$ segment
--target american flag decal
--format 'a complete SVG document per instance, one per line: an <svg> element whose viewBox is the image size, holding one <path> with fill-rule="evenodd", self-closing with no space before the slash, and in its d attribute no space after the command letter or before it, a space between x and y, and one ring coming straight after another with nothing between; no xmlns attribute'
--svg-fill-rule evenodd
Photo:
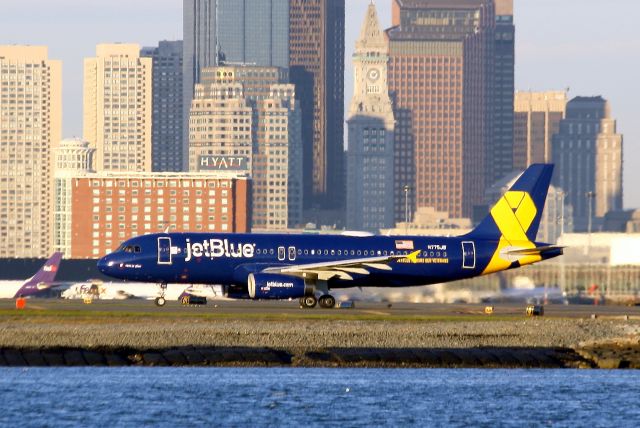
<svg viewBox="0 0 640 428"><path fill-rule="evenodd" d="M413 250L414 248L414 244L412 240L397 240L396 239L395 244L397 250Z"/></svg>

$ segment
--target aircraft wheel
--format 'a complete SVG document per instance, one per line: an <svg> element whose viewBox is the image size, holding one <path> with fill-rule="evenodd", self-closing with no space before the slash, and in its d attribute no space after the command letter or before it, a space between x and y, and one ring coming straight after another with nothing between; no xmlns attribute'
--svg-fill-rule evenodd
<svg viewBox="0 0 640 428"><path fill-rule="evenodd" d="M335 298L333 296L329 295L324 295L320 297L319 302L320 307L328 309L334 308L336 304Z"/></svg>
<svg viewBox="0 0 640 428"><path fill-rule="evenodd" d="M315 296L307 296L302 299L302 307L307 309L314 308L318 302Z"/></svg>
<svg viewBox="0 0 640 428"><path fill-rule="evenodd" d="M160 307L164 306L166 303L166 301L164 297L159 297L155 299L155 301L156 305Z"/></svg>

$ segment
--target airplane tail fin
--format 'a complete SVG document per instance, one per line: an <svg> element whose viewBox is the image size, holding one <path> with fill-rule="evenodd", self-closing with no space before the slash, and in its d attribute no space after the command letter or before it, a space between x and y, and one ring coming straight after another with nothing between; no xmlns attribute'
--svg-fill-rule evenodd
<svg viewBox="0 0 640 428"><path fill-rule="evenodd" d="M63 254L60 252L56 252L49 258L36 274L24 282L22 286L15 295L17 296L22 295L24 296L32 294L44 288L50 287L53 283L57 274Z"/></svg>
<svg viewBox="0 0 640 428"><path fill-rule="evenodd" d="M468 236L475 238L492 239L498 240L502 238L512 245L524 242L534 242L537 234L548 191L554 168L553 164L533 164L523 172L514 184L498 201L492 208L490 213Z"/></svg>

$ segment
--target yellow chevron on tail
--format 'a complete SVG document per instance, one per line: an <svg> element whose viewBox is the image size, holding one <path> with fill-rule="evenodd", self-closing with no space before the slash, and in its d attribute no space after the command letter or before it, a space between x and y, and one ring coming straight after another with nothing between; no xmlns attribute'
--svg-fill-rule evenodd
<svg viewBox="0 0 640 428"><path fill-rule="evenodd" d="M520 191L507 191L491 210L491 215L501 233L498 245L489 263L483 272L485 274L501 271L510 267L512 263L503 252L507 247L516 247L519 249L526 249L535 248L535 244L528 239L527 232L531 226L538 212L536 205L528 192ZM533 254L531 255L524 255L517 258L521 265L534 263L542 259L539 254Z"/></svg>

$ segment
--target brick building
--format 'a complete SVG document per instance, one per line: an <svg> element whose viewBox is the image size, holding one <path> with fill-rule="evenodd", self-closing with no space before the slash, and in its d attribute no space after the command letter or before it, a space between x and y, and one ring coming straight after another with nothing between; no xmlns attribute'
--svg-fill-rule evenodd
<svg viewBox="0 0 640 428"><path fill-rule="evenodd" d="M58 152L55 184L56 194L54 244L56 251L63 251L66 258L97 258L115 249L122 241L138 235L161 232L169 227L171 231L212 232L236 232L241 233L250 231L251 184L247 175L228 172L204 173L132 173L110 172L95 173L90 170L91 155L88 143L71 140L63 142ZM83 159L84 166L77 163L78 158Z"/></svg>

